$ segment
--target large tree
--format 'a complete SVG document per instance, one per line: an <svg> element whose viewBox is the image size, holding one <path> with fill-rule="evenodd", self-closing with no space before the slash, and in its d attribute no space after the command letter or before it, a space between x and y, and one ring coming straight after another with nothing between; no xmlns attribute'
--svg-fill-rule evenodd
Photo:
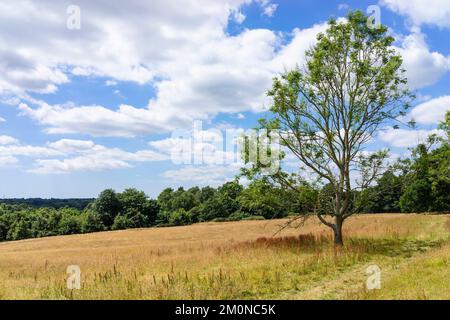
<svg viewBox="0 0 450 320"><path fill-rule="evenodd" d="M121 210L121 204L115 191L111 189L106 189L100 193L98 197L93 204L93 208L98 214L103 224L109 229L112 225L116 216L118 215Z"/></svg>
<svg viewBox="0 0 450 320"><path fill-rule="evenodd" d="M400 199L400 205L403 212L450 211L450 130L450 112L447 112L446 119L439 126L441 130L446 131L446 137L435 134L429 136L427 141L418 145L416 148L412 149L411 158L406 161L407 174L405 174L405 187L402 195Z"/></svg>
<svg viewBox="0 0 450 320"><path fill-rule="evenodd" d="M387 152L383 151L372 153L363 151L365 146L380 127L393 122L399 116L404 114L412 97L407 88L407 83L402 66L402 59L392 46L394 38L388 35L388 29L382 25L374 29L363 12L357 11L350 13L345 21L330 20L326 31L318 35L316 45L306 52L306 63L302 68L298 67L274 79L272 88L268 93L273 102L270 109L271 113L267 118L260 121L261 127L272 135L276 134L282 147L295 156L299 162L299 166L308 170L309 179L316 178L319 183L326 186L325 193L319 196L314 210L321 222L333 230L336 245L343 245L342 227L345 220L356 211L354 200L357 189L361 190L369 186L372 180L379 176ZM294 179L281 167L278 171L269 173L272 178L279 183L297 191L298 179ZM245 171L249 176L253 176L267 165L255 161L251 169ZM358 178L351 172L359 170Z"/></svg>

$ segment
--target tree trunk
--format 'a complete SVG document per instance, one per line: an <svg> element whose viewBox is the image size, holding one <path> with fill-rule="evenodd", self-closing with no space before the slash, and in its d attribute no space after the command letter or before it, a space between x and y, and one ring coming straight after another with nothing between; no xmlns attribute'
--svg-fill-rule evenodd
<svg viewBox="0 0 450 320"><path fill-rule="evenodd" d="M343 242L342 229L343 220L341 216L336 216L335 219L335 225L333 229L334 233L334 244L337 246L343 246Z"/></svg>

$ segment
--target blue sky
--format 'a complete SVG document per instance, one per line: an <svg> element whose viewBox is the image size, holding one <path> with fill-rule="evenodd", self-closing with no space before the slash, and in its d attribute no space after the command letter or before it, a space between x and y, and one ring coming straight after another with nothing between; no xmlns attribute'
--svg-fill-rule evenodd
<svg viewBox="0 0 450 320"><path fill-rule="evenodd" d="M368 149L390 148L394 155L400 156L431 133L439 133L436 128L445 111L450 109L450 0L299 1L252 0L206 1L179 0L153 1L96 1L0 1L0 187L0 197L94 197L103 189L111 187L119 191L127 187L136 187L155 197L164 187L219 184L233 177L239 168L238 164L207 159L201 164L178 165L171 160L171 153L180 143L173 134L180 130L192 130L195 121L202 121L203 135L207 140L201 148L214 148L213 140L226 131L253 128L270 102L264 97L273 76L304 61L304 51L312 45L317 34L325 29L329 17L344 17L349 10L359 9L365 12L370 5L379 5L382 23L388 26L397 40L395 45L403 57L411 87L419 94L408 117L418 122L418 129L382 130ZM226 158L230 155L216 148L215 155ZM77 5L75 12L70 5Z"/></svg>

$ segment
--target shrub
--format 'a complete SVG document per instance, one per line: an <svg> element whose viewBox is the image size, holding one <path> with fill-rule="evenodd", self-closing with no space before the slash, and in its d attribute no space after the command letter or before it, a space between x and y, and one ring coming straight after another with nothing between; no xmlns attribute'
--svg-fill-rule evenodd
<svg viewBox="0 0 450 320"><path fill-rule="evenodd" d="M238 211L233 213L226 219L229 221L239 221L249 217L251 217L248 213L240 211Z"/></svg>
<svg viewBox="0 0 450 320"><path fill-rule="evenodd" d="M106 226L103 224L101 216L96 212L94 211L88 210L84 212L83 213L81 219L81 231L84 233L88 233L102 231L106 229Z"/></svg>
<svg viewBox="0 0 450 320"><path fill-rule="evenodd" d="M112 226L112 230L123 230L129 228L133 228L132 220L131 222L126 216L118 214L120 215L115 217L114 222Z"/></svg>
<svg viewBox="0 0 450 320"><path fill-rule="evenodd" d="M189 224L191 223L191 219L189 214L183 209L178 209L170 214L169 219L169 224L171 224L175 226L177 226Z"/></svg>
<svg viewBox="0 0 450 320"><path fill-rule="evenodd" d="M241 219L245 221L260 220L266 220L264 216L251 216L249 217L248 217Z"/></svg>

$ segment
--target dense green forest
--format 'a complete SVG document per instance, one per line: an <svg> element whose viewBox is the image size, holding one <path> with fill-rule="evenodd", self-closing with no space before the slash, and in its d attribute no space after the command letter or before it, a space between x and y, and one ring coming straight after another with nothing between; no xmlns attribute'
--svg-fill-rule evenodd
<svg viewBox="0 0 450 320"><path fill-rule="evenodd" d="M77 208L75 209L84 210L94 199L79 198L65 199L59 199L51 198L53 199L31 198L11 198L7 199L0 199L0 204L19 205L26 205L33 208L41 208L45 207L58 209L66 207Z"/></svg>
<svg viewBox="0 0 450 320"><path fill-rule="evenodd" d="M247 219L270 219L311 213L311 204L317 202L325 193L327 186L317 187L303 181L299 182L297 188L301 191L286 189L271 184L265 179L253 181L245 188L236 181L228 182L218 188L206 187L194 187L187 190L180 188L176 190L169 188L162 191L156 199L150 199L144 192L134 189L128 189L119 194L110 189L104 191L93 201L85 199L75 200L12 200L8 203L0 204L0 241L111 230L157 226L177 226L206 221L233 221ZM355 194L354 205L360 208L359 213L417 212L450 212L450 149L448 141L431 136L426 144L421 144L412 150L410 159L396 161L377 180L376 184L361 192Z"/></svg>

